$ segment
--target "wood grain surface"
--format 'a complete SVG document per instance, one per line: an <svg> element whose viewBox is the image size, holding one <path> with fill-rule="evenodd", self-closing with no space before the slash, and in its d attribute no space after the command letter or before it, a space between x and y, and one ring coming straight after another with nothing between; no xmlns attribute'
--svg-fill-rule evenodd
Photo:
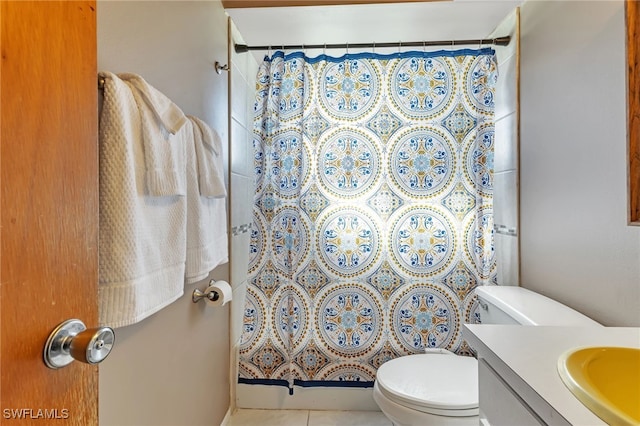
<svg viewBox="0 0 640 426"><path fill-rule="evenodd" d="M627 90L628 112L628 186L629 224L640 225L640 31L640 6L636 0L626 0L627 47Z"/></svg>
<svg viewBox="0 0 640 426"><path fill-rule="evenodd" d="M90 327L97 326L98 174L97 152L96 11L95 1L1 1L1 111L0 180L1 184L0 285L1 320L0 423L6 424L37 424L97 425L97 367L75 362L70 366L57 370L48 369L43 362L43 348L50 331L65 319L78 318Z"/></svg>

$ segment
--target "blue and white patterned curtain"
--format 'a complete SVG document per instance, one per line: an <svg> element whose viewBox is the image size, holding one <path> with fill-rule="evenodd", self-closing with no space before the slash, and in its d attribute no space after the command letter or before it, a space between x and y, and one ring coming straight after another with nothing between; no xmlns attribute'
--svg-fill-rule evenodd
<svg viewBox="0 0 640 426"><path fill-rule="evenodd" d="M472 289L496 280L492 208L494 129L494 95L497 71L493 49L398 53L389 55L351 53L340 58L277 52L262 63L258 74L254 129L256 184L248 288L240 353L240 383L316 386L372 386L378 366L390 359L437 346L462 354L471 354L461 335L461 323L477 321L477 304Z"/></svg>

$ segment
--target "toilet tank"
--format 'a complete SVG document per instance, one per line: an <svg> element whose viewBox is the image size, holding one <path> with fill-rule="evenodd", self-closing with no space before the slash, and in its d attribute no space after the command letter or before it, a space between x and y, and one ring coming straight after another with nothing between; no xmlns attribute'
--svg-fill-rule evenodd
<svg viewBox="0 0 640 426"><path fill-rule="evenodd" d="M480 310L479 308L481 324L514 324L540 326L601 326L601 324L566 306L545 296L523 288L514 286L479 286L475 290L479 300Z"/></svg>

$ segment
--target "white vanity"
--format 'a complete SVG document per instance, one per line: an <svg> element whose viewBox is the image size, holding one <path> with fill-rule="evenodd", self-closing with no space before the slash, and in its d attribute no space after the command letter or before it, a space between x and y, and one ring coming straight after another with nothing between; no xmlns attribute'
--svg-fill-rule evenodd
<svg viewBox="0 0 640 426"><path fill-rule="evenodd" d="M640 328L578 327L504 325L465 325L463 336L477 352L479 363L479 396L480 424L484 426L542 425L574 425L578 426L601 425L607 424L590 411L566 388L557 371L557 363L561 354L571 349L594 346L618 346L640 348Z"/></svg>

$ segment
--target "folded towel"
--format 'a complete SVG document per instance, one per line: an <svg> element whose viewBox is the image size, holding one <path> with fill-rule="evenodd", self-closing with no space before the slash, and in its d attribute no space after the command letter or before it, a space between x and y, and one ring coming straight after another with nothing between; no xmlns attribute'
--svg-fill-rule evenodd
<svg viewBox="0 0 640 426"><path fill-rule="evenodd" d="M207 124L197 118L189 116L190 121L189 126L192 130L192 139L187 145L187 255L185 277L186 283L193 283L207 277L209 272L219 265L228 261L228 243L226 209L226 200L218 189L216 198L201 195L202 187L199 183L199 178L203 175L198 173L200 162L196 161L198 147L203 147L205 138L211 138L212 132ZM222 167L221 147L218 145L219 156L211 159L216 167ZM209 145L211 152L213 154L213 147ZM225 190L223 180L221 187Z"/></svg>
<svg viewBox="0 0 640 426"><path fill-rule="evenodd" d="M198 171L198 178L200 195L214 198L223 197L227 195L224 179L224 168L222 148L222 144L219 135L204 122L197 117L187 116L199 128L201 136L195 143Z"/></svg>
<svg viewBox="0 0 640 426"><path fill-rule="evenodd" d="M184 291L186 248L187 199L183 196L154 197L145 192L145 153L143 147L143 123L131 88L113 73L101 72L100 76L105 79L99 129L99 196L100 200L99 237L99 324L119 327L135 323L147 317L180 297ZM183 126L176 136L184 141L186 131L192 127Z"/></svg>
<svg viewBox="0 0 640 426"><path fill-rule="evenodd" d="M179 137L178 133L187 120L183 112L168 98L138 75L127 73L117 75L128 84L136 102L142 121L142 131L146 172L146 186L149 195L158 196L186 195L184 144L183 138Z"/></svg>

